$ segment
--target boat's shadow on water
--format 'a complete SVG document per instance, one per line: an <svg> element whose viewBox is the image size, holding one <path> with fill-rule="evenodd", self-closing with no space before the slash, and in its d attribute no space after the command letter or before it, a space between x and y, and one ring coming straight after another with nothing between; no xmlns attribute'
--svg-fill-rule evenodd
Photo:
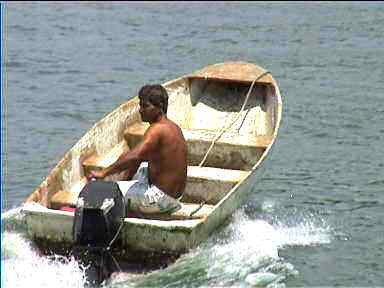
<svg viewBox="0 0 384 288"><path fill-rule="evenodd" d="M61 246L49 244L49 246L42 244L44 245L38 245L38 250L45 256L55 256L59 255L65 258L74 257L83 271L86 279L85 287L98 287L103 284L111 282L115 278L122 275L139 275L155 271L160 269L164 269L175 262L180 256L180 254L158 253L160 252L152 253L134 252L130 253L124 250L124 257L121 256L121 252L116 249L109 251L104 249L77 247Z"/></svg>

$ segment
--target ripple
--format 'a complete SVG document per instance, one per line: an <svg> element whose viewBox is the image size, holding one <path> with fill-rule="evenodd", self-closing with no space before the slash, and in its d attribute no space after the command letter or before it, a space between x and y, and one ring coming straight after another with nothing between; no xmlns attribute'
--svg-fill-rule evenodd
<svg viewBox="0 0 384 288"><path fill-rule="evenodd" d="M316 133L312 134L313 137L318 138L325 138L329 137L329 133L327 132L318 132L320 133Z"/></svg>
<svg viewBox="0 0 384 288"><path fill-rule="evenodd" d="M79 74L83 74L83 71L74 69L69 69L71 70L65 70L64 73L67 74L73 74L77 75Z"/></svg>
<svg viewBox="0 0 384 288"><path fill-rule="evenodd" d="M124 72L132 72L136 71L132 68L128 66L124 67L113 67L113 71Z"/></svg>
<svg viewBox="0 0 384 288"><path fill-rule="evenodd" d="M378 206L383 206L383 204L378 201L354 201L357 202L356 206L349 209L349 211L360 210L358 209L368 208L372 208Z"/></svg>
<svg viewBox="0 0 384 288"><path fill-rule="evenodd" d="M77 30L72 26L67 26L66 24L66 26L58 24L56 24L52 27L57 28L62 31L66 31L73 32Z"/></svg>
<svg viewBox="0 0 384 288"><path fill-rule="evenodd" d="M377 185L383 185L384 187L384 179L382 180L376 180L369 182L368 181L368 185L376 186Z"/></svg>
<svg viewBox="0 0 384 288"><path fill-rule="evenodd" d="M26 64L21 62L15 61L9 61L5 63L5 66L9 68L21 68L26 66Z"/></svg>
<svg viewBox="0 0 384 288"><path fill-rule="evenodd" d="M125 25L132 27L138 27L142 26L142 22L141 24L138 19L129 19L127 20L121 20L121 22L124 26Z"/></svg>
<svg viewBox="0 0 384 288"><path fill-rule="evenodd" d="M119 81L117 81L113 79L105 79L103 80L98 80L97 83L106 84L114 84L118 82Z"/></svg>
<svg viewBox="0 0 384 288"><path fill-rule="evenodd" d="M80 88L91 89L95 89L93 88L97 87L97 85L86 83L80 83L76 85L76 86Z"/></svg>
<svg viewBox="0 0 384 288"><path fill-rule="evenodd" d="M222 38L224 39L218 39L211 41L212 43L219 44L226 44L237 45L238 43L238 42L232 39L226 38Z"/></svg>
<svg viewBox="0 0 384 288"><path fill-rule="evenodd" d="M9 28L10 30L14 29L15 31L19 31L27 33L36 32L37 30L37 28L33 27L28 27L18 24L14 24L16 25L10 25Z"/></svg>
<svg viewBox="0 0 384 288"><path fill-rule="evenodd" d="M37 74L44 75L54 75L58 74L59 71L55 70L56 71L50 70L39 70L38 69Z"/></svg>
<svg viewBox="0 0 384 288"><path fill-rule="evenodd" d="M342 125L342 128L349 129L363 129L363 126L361 124L353 123L349 123Z"/></svg>

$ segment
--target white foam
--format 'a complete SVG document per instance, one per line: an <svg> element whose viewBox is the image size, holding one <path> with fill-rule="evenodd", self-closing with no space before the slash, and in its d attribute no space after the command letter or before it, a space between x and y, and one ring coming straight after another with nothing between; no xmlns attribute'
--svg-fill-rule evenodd
<svg viewBox="0 0 384 288"><path fill-rule="evenodd" d="M271 200L268 200L263 202L261 207L262 211L267 212L273 212L273 211L275 207L275 202Z"/></svg>
<svg viewBox="0 0 384 288"><path fill-rule="evenodd" d="M325 227L315 225L312 221L304 218L302 223L297 223L297 225L290 227L283 225L277 225L275 228L278 234L280 244L279 245L280 247L291 246L310 246L323 244L327 244L331 242L331 228L328 226L323 226Z"/></svg>
<svg viewBox="0 0 384 288"><path fill-rule="evenodd" d="M253 286L263 287L268 285L273 282L278 282L279 280L279 276L273 273L265 272L262 272L258 273L252 273L247 276L245 280L245 282Z"/></svg>
<svg viewBox="0 0 384 288"><path fill-rule="evenodd" d="M52 258L40 255L30 242L17 233L6 232L3 236L2 264L4 275L3 279L5 287L39 287L44 288L53 287L58 288L63 287L84 287L85 281L85 275L78 263L73 259L65 259L59 256Z"/></svg>
<svg viewBox="0 0 384 288"><path fill-rule="evenodd" d="M240 282L245 281L247 284L259 286L271 286L281 287L282 281L288 277L295 276L299 273L292 264L286 262L279 257L279 251L288 246L305 246L331 243L331 229L324 221L320 222L310 215L299 220L299 222L292 225L285 224L281 221L274 221L271 225L268 221L259 219L253 220L246 216L243 211L238 211L235 215L235 220L227 229L230 233L230 240L225 242L223 245L217 244L209 250L210 266L208 270L209 278L219 278L222 282L225 279L238 279ZM275 205L268 202L265 206L269 210ZM229 284L224 282L219 283L220 284Z"/></svg>
<svg viewBox="0 0 384 288"><path fill-rule="evenodd" d="M5 231L21 231L25 228L23 218L22 207L16 207L2 213L1 216L1 220Z"/></svg>
<svg viewBox="0 0 384 288"><path fill-rule="evenodd" d="M228 228L231 234L229 241L221 245L217 244L209 250L209 259L208 278L216 279L216 285L230 285L225 281L231 281L235 279L238 281L245 281L246 277L253 272L260 271L271 264L279 261L277 235L274 227L265 221L260 220L252 221L248 219L243 213L237 213L235 217L235 222Z"/></svg>
<svg viewBox="0 0 384 288"><path fill-rule="evenodd" d="M241 210L234 215L234 221L221 232L214 235L225 238L207 242L208 248L203 246L193 250L179 259L176 263L167 269L148 274L136 275L129 273L116 273L109 283L116 284L140 283L153 277L163 279L170 273L182 273L192 267L202 269L207 272L200 275L201 280L211 286L225 286L242 283L253 286L284 287L284 282L287 277L293 277L298 274L293 265L280 258L279 251L291 246L310 246L330 243L332 239L332 230L321 217L314 215L300 215L296 212L291 215L275 215L275 203L269 202L263 204L263 211L273 216L274 220L251 219ZM85 276L80 266L74 259L64 260L60 258L50 259L39 254L30 241L26 240L21 234L6 232L4 236L2 257L3 271L5 272L4 283L6 287L30 287L32 282L35 287L83 287L85 283ZM18 207L2 214L2 219L18 218L22 213ZM47 208L40 205L33 204L28 206L38 210ZM169 281L174 281L170 275Z"/></svg>
<svg viewBox="0 0 384 288"><path fill-rule="evenodd" d="M13 218L19 215L20 215L20 210L21 212L22 207L16 207L2 213L1 216L1 220L3 221L7 219Z"/></svg>

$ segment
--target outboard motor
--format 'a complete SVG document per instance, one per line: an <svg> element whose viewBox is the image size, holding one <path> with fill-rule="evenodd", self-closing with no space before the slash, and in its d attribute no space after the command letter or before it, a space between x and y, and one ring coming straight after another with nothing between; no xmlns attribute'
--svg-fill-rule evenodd
<svg viewBox="0 0 384 288"><path fill-rule="evenodd" d="M76 207L73 229L73 234L75 245L95 247L102 247L106 248L115 236L120 226L122 220L125 216L124 199L117 183L113 182L97 181L90 181L80 192Z"/></svg>
<svg viewBox="0 0 384 288"><path fill-rule="evenodd" d="M125 215L124 199L117 182L95 181L90 181L82 190L79 195L76 207L73 226L74 254L79 253L81 260L90 267L86 273L88 279L91 284L100 284L105 278L109 276L107 259L114 258L110 252L111 245L116 238L122 227L123 219Z"/></svg>

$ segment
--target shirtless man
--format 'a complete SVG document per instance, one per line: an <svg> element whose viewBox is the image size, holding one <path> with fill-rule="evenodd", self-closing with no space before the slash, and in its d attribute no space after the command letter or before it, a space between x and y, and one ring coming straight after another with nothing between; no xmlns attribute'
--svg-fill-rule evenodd
<svg viewBox="0 0 384 288"><path fill-rule="evenodd" d="M150 126L144 134L144 140L133 149L121 155L115 163L99 171L93 171L88 175L88 179L94 178L98 179L102 179L109 175L124 171L126 180L134 179L132 181L119 181L118 183L123 193L125 198L130 205L130 209L145 213L174 212L181 208L181 206L178 200L182 195L185 189L187 174L187 146L181 130L175 123L168 119L166 115L168 106L168 94L164 87L160 85L146 85L140 89L139 93L140 107L139 111L143 122L149 122Z"/></svg>

